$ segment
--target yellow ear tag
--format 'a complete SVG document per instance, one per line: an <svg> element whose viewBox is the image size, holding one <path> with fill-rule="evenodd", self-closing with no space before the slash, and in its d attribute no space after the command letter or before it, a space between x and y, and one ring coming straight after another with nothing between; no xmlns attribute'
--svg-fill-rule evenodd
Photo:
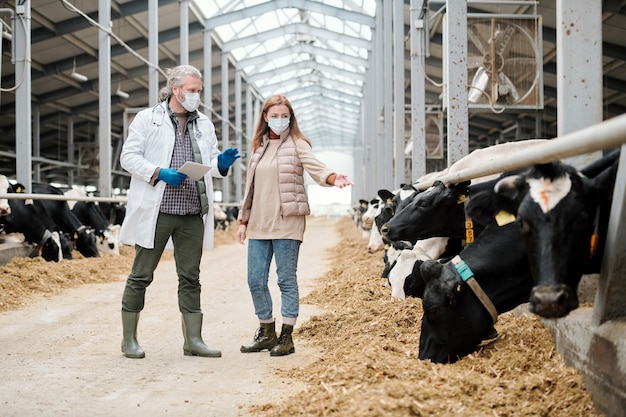
<svg viewBox="0 0 626 417"><path fill-rule="evenodd" d="M466 202L468 199L469 198L465 195L460 195L457 201L457 204L461 204Z"/></svg>
<svg viewBox="0 0 626 417"><path fill-rule="evenodd" d="M462 291L461 290L461 285L459 285L461 284L457 285L456 290L458 292Z"/></svg>
<svg viewBox="0 0 626 417"><path fill-rule="evenodd" d="M594 257L598 245L599 235L596 233L595 233L591 235L590 248L590 252L589 259L593 258L593 255Z"/></svg>
<svg viewBox="0 0 626 417"><path fill-rule="evenodd" d="M386 201L387 204L392 204L392 199L388 198Z"/></svg>
<svg viewBox="0 0 626 417"><path fill-rule="evenodd" d="M503 226L514 222L516 218L515 217L512 213L502 210L501 210L496 214L495 219L498 225L499 226Z"/></svg>

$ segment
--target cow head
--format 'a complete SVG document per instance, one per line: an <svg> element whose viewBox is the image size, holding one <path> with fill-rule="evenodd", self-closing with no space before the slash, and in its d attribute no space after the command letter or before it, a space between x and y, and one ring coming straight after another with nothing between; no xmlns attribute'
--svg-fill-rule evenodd
<svg viewBox="0 0 626 417"><path fill-rule="evenodd" d="M452 234L464 235L464 214L460 196L468 193L468 182L457 184L447 187L441 181L435 181L432 187L416 195L411 202L401 209L397 210L396 214L381 229L381 234L390 241L405 240L414 243L418 240L438 236L451 236L450 226L456 229ZM456 222L451 219L459 218Z"/></svg>
<svg viewBox="0 0 626 417"><path fill-rule="evenodd" d="M121 227L120 225L111 225L105 230L99 231L97 234L98 238L97 240L99 252L102 253L115 255L119 255L119 235Z"/></svg>
<svg viewBox="0 0 626 417"><path fill-rule="evenodd" d="M100 255L98 250L96 233L95 235L93 229L89 228L83 226L77 230L73 233L72 240L77 250L85 257L99 257Z"/></svg>
<svg viewBox="0 0 626 417"><path fill-rule="evenodd" d="M60 231L57 227L56 230L59 235L59 237L63 259L71 260L72 258L73 245L71 237L69 233Z"/></svg>
<svg viewBox="0 0 626 417"><path fill-rule="evenodd" d="M420 337L419 359L424 360L428 359L437 363L451 363L476 350L480 343L488 334L492 326L492 320L489 314L464 282L451 264L441 264L431 259L423 262L419 268L419 274L425 282L423 297L423 308L424 312Z"/></svg>
<svg viewBox="0 0 626 417"><path fill-rule="evenodd" d="M59 262L63 257L59 236L59 233L55 231L53 232L46 230L42 241L38 247L38 253L44 260L49 261Z"/></svg>
<svg viewBox="0 0 626 417"><path fill-rule="evenodd" d="M367 231L371 230L374 224L374 220L376 216L380 213L381 201L380 197L376 197L370 201L366 211L363 213L362 218L361 228Z"/></svg>
<svg viewBox="0 0 626 417"><path fill-rule="evenodd" d="M595 230L606 231L606 222L609 216L600 216L604 205L608 206L608 201L615 179L617 164L608 167L594 178L590 179L583 177L572 167L558 163L536 165L520 177L511 177L500 180L494 190L502 196L507 196L510 201L517 202L516 219L525 242L535 284L530 297L530 310L534 313L546 318L556 318L565 316L572 310L578 307L577 288L583 273L589 270L590 258L599 251L591 241ZM605 236L603 232L598 240L603 244Z"/></svg>

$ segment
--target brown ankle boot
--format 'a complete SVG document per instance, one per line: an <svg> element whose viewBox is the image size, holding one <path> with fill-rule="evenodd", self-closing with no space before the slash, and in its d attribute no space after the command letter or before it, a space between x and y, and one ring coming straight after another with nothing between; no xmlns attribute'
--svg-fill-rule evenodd
<svg viewBox="0 0 626 417"><path fill-rule="evenodd" d="M246 353L253 352L257 352L261 351L265 349L270 350L275 346L278 341L275 330L275 322L270 323L261 323L255 335L253 342L250 344L241 346L240 351Z"/></svg>
<svg viewBox="0 0 626 417"><path fill-rule="evenodd" d="M270 354L272 356L283 356L291 354L295 352L294 344L292 338L293 326L291 325L283 324L282 326L281 333L278 339L278 343L271 349Z"/></svg>

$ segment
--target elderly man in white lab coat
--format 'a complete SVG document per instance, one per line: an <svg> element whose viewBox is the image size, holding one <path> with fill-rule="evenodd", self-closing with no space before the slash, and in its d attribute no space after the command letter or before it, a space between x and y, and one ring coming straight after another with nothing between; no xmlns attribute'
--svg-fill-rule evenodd
<svg viewBox="0 0 626 417"><path fill-rule="evenodd" d="M221 351L207 347L201 336L202 318L199 275L202 249L213 249L213 188L212 177L222 178L239 156L236 148L231 148L219 153L214 126L207 116L198 111L202 86L201 74L194 66L182 65L169 70L167 85L161 92L162 101L154 107L140 111L131 123L120 157L121 166L132 174L126 214L120 233L120 242L135 246L135 258L131 273L128 277L122 299L122 319L123 329L122 352L128 358L143 358L146 354L137 341L136 333L139 314L144 308L145 291L153 279L153 275L167 242L171 237L179 282L178 302L181 313L184 339L183 351L186 356L221 357ZM178 170L187 162L211 167L206 173L188 176Z"/></svg>

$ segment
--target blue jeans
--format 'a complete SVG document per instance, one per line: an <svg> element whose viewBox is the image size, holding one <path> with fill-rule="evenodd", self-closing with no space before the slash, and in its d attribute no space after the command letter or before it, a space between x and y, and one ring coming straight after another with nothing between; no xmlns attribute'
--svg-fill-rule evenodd
<svg viewBox="0 0 626 417"><path fill-rule="evenodd" d="M273 316L272 300L268 285L269 270L272 258L275 257L276 269L281 296L281 313L283 317L296 318L299 313L299 294L296 274L300 244L300 240L284 239L265 240L249 239L248 244L248 283L255 309L255 313L260 320L270 320Z"/></svg>

